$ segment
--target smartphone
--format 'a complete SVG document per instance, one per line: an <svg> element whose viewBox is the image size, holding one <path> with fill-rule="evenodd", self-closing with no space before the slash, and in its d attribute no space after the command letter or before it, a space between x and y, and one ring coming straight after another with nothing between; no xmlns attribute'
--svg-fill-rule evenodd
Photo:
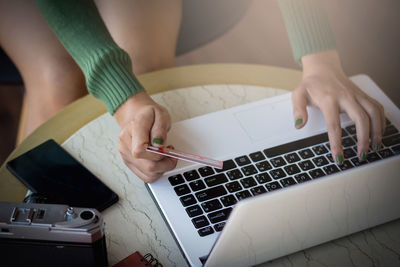
<svg viewBox="0 0 400 267"><path fill-rule="evenodd" d="M48 204L64 204L75 207L81 207L94 208L100 211L105 209L118 201L118 196L87 169L58 144L53 140L49 140L20 156L8 162L6 166L26 187L34 193L45 196L49 200Z"/></svg>

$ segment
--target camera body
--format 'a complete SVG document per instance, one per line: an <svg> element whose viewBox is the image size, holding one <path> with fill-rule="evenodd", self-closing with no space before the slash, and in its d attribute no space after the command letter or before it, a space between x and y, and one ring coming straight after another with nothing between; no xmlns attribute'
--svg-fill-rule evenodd
<svg viewBox="0 0 400 267"><path fill-rule="evenodd" d="M82 208L73 208L66 205L26 203L0 202L0 257L2 266L71 266L75 265L86 266L108 266L104 229L104 222L102 216L96 209Z"/></svg>

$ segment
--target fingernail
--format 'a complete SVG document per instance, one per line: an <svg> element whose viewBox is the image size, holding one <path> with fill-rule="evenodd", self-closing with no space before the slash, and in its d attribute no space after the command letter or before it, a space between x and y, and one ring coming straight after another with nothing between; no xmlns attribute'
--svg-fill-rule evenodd
<svg viewBox="0 0 400 267"><path fill-rule="evenodd" d="M379 142L375 144L375 150L380 150L381 146L381 143Z"/></svg>
<svg viewBox="0 0 400 267"><path fill-rule="evenodd" d="M303 123L303 119L302 118L298 118L295 122L295 126L297 129L297 126L301 125Z"/></svg>
<svg viewBox="0 0 400 267"><path fill-rule="evenodd" d="M153 144L162 145L164 141L163 138L161 138L157 137L153 139Z"/></svg>
<svg viewBox="0 0 400 267"><path fill-rule="evenodd" d="M338 165L342 165L343 163L343 156L341 155L337 155L336 160Z"/></svg>
<svg viewBox="0 0 400 267"><path fill-rule="evenodd" d="M366 152L362 152L361 155L361 161L365 161L366 159Z"/></svg>

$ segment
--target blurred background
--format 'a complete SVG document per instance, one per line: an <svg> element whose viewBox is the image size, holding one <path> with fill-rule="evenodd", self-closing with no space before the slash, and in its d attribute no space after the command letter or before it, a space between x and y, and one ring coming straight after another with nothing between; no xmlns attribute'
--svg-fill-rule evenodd
<svg viewBox="0 0 400 267"><path fill-rule="evenodd" d="M205 0L201 1L191 0L184 0L184 9L182 27L178 42L176 62L176 66L210 63L240 63L269 65L297 69L301 70L292 57L291 49L277 0L254 0L250 1L236 0ZM345 71L350 76L355 74L364 73L371 77L393 101L400 108L400 84L398 80L400 73L400 0L395 0L322 0L335 36ZM15 146L17 131L23 96L23 87L21 79L4 54L0 54L0 163L1 165Z"/></svg>

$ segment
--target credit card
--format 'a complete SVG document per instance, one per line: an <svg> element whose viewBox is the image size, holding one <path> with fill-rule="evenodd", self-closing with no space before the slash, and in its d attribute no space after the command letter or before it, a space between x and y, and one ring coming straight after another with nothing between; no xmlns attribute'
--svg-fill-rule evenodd
<svg viewBox="0 0 400 267"><path fill-rule="evenodd" d="M178 159L200 164L213 167L218 169L222 169L223 167L223 163L224 162L213 159L201 156L188 153L169 148L165 147L161 147L148 146L147 151L158 154Z"/></svg>

